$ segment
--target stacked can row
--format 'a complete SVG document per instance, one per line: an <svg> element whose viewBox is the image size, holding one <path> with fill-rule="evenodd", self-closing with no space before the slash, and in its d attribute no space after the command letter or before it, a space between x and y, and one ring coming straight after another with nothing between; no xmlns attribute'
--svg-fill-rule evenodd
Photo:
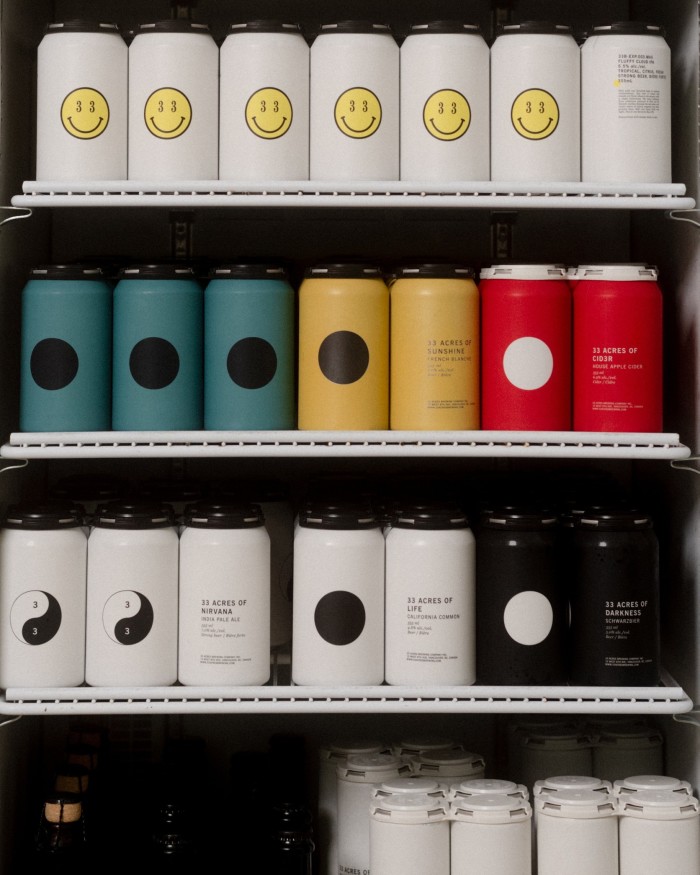
<svg viewBox="0 0 700 875"><path fill-rule="evenodd" d="M321 263L308 268L296 294L284 269L278 265L241 263L215 268L204 285L188 265L135 265L122 269L114 289L97 267L54 265L35 268L23 292L20 412L20 431L298 429L311 430L534 430L656 433L662 431L662 297L656 269L644 264L590 264L571 269L552 264L495 265L481 270L479 287L471 267L447 263L403 265L388 275L374 264L358 263Z"/></svg>
<svg viewBox="0 0 700 875"><path fill-rule="evenodd" d="M569 26L539 21L504 25L490 48L477 26L444 20L415 25L400 45L388 25L349 20L323 25L310 45L298 25L273 20L233 23L220 49L205 24L178 19L140 25L129 46L115 25L76 21L50 24L38 49L37 178L43 180L342 180L501 181L671 182L671 56L661 28L638 22L620 22L591 29L580 49Z"/></svg>
<svg viewBox="0 0 700 875"><path fill-rule="evenodd" d="M388 684L399 686L525 685L656 686L660 673L658 547L650 516L632 508L590 508L571 515L565 527L552 512L510 507L483 512L473 534L464 513L452 505L408 505L393 512L384 525L368 501L309 499L299 510L292 541L291 678L296 685L339 688ZM210 686L267 684L270 674L272 607L271 541L260 504L203 502L187 508L180 528L167 504L111 502L97 509L89 531L75 505L11 507L0 533L0 686L161 686L176 683Z"/></svg>

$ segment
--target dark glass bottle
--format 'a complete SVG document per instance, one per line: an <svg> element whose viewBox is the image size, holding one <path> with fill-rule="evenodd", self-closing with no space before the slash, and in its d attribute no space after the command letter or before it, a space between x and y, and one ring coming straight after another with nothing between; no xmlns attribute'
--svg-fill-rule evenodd
<svg viewBox="0 0 700 875"><path fill-rule="evenodd" d="M32 875L40 873L51 873L57 875L85 875L90 867L88 839L81 799L78 795L64 792L53 792L46 795L43 803L39 822L34 838L32 860L29 871Z"/></svg>
<svg viewBox="0 0 700 875"><path fill-rule="evenodd" d="M191 875L193 866L197 859L196 846L191 833L186 813L180 805L174 802L166 801L159 805L146 854L148 865L155 872L171 875Z"/></svg>
<svg viewBox="0 0 700 875"><path fill-rule="evenodd" d="M270 811L270 834L268 848L268 865L265 870L268 875L311 875L313 856L315 846L312 836L312 816L308 805L301 801L280 801L273 804Z"/></svg>

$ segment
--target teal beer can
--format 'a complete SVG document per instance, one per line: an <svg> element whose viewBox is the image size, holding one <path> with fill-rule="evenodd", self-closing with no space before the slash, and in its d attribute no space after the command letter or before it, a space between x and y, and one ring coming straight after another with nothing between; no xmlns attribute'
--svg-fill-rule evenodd
<svg viewBox="0 0 700 875"><path fill-rule="evenodd" d="M112 423L115 430L197 430L202 428L203 320L203 292L192 267L172 264L131 265L121 270L114 292L113 379Z"/></svg>
<svg viewBox="0 0 700 875"><path fill-rule="evenodd" d="M204 428L211 430L286 430L295 427L294 375L295 353L295 295L284 268L270 264L251 264L241 263L221 266L211 271L204 295Z"/></svg>
<svg viewBox="0 0 700 875"><path fill-rule="evenodd" d="M20 430L25 432L96 431L109 430L111 422L112 290L100 267L76 264L52 264L32 268L29 279L22 292L21 309Z"/></svg>

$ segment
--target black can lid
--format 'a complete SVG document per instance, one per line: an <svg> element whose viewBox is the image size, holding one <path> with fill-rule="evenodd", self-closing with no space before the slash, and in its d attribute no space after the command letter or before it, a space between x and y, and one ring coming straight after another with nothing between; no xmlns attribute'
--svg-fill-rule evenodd
<svg viewBox="0 0 700 875"><path fill-rule="evenodd" d="M653 520L649 515L638 509L601 508L588 509L575 518L575 525L582 530L621 530L628 531L649 529L653 528Z"/></svg>
<svg viewBox="0 0 700 875"><path fill-rule="evenodd" d="M376 513L369 503L363 502L345 502L339 503L310 501L299 511L299 525L307 528L353 530L379 528L380 524Z"/></svg>
<svg viewBox="0 0 700 875"><path fill-rule="evenodd" d="M482 512L479 521L481 527L495 529L550 529L556 527L559 523L558 515L550 510L535 507L519 506L506 506L489 509Z"/></svg>
<svg viewBox="0 0 700 875"><path fill-rule="evenodd" d="M450 505L439 505L410 505L403 507L391 520L391 526L398 528L430 530L467 529L469 525L467 516L457 507Z"/></svg>
<svg viewBox="0 0 700 875"><path fill-rule="evenodd" d="M84 525L83 510L78 505L67 502L56 502L44 504L18 503L8 506L3 523L4 528L13 529L50 530L78 527Z"/></svg>
<svg viewBox="0 0 700 875"><path fill-rule="evenodd" d="M365 263L342 262L336 263L331 262L329 263L321 263L308 267L303 274L305 278L319 279L328 278L346 278L351 279L360 278L371 279L382 278L382 272L379 266Z"/></svg>
<svg viewBox="0 0 700 875"><path fill-rule="evenodd" d="M105 272L100 266L77 263L69 263L61 264L51 264L35 265L30 269L29 274L30 279L35 280L105 280Z"/></svg>
<svg viewBox="0 0 700 875"><path fill-rule="evenodd" d="M424 263L412 265L408 264L402 265L393 270L392 273L395 279L419 277L422 278L448 278L471 279L475 278L475 271L470 267L461 264L453 263Z"/></svg>
<svg viewBox="0 0 700 875"><path fill-rule="evenodd" d="M193 267L185 265L161 263L163 264L142 264L130 265L121 269L118 274L119 280L140 279L194 279L196 275Z"/></svg>
<svg viewBox="0 0 700 875"><path fill-rule="evenodd" d="M110 33L120 35L118 24L110 22L101 22L78 19L61 22L53 22L46 25L45 34L68 33Z"/></svg>
<svg viewBox="0 0 700 875"><path fill-rule="evenodd" d="M621 35L644 35L665 37L665 29L659 25L638 21L618 21L610 24L594 26L588 36Z"/></svg>
<svg viewBox="0 0 700 875"><path fill-rule="evenodd" d="M224 503L206 502L199 502L185 508L184 517L185 526L193 528L235 529L260 527L264 525L264 516L260 506L251 502L228 502Z"/></svg>
<svg viewBox="0 0 700 875"><path fill-rule="evenodd" d="M288 271L282 266L270 263L241 262L237 263L226 264L212 268L208 275L210 279L277 279L288 280Z"/></svg>
<svg viewBox="0 0 700 875"><path fill-rule="evenodd" d="M245 32L274 33L301 33L300 24L281 20L269 19L256 19L254 20L236 23L231 24L229 30L233 34Z"/></svg>
<svg viewBox="0 0 700 875"><path fill-rule="evenodd" d="M331 33L361 33L368 34L372 33L379 34L391 34L391 29L387 24L379 23L375 23L369 20L361 20L350 19L321 24L320 35Z"/></svg>
<svg viewBox="0 0 700 875"><path fill-rule="evenodd" d="M138 34L161 33L189 33L204 34L208 35L210 32L208 25L187 19L176 18L141 24L138 29Z"/></svg>
<svg viewBox="0 0 700 875"><path fill-rule="evenodd" d="M174 509L166 504L133 502L116 502L105 503L97 509L93 522L94 527L116 529L150 529L170 527L174 526Z"/></svg>
<svg viewBox="0 0 700 875"><path fill-rule="evenodd" d="M568 25L557 24L551 21L535 20L529 20L520 23L506 24L498 26L497 35L524 34L549 34L572 35L572 28Z"/></svg>
<svg viewBox="0 0 700 875"><path fill-rule="evenodd" d="M412 24L410 31L410 35L419 35L424 33L435 34L449 34L458 33L475 34L480 35L482 32L479 25L455 20L448 20L435 20L423 23Z"/></svg>

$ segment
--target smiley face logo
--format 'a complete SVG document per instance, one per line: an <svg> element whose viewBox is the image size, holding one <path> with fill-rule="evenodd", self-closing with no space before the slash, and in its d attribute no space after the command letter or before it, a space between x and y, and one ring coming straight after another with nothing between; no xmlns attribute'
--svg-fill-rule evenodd
<svg viewBox="0 0 700 875"><path fill-rule="evenodd" d="M370 136L376 132L381 123L382 111L380 102L376 95L370 90L362 87L356 87L347 90L340 95L335 104L334 113L335 122L340 131L348 137L359 139L363 139Z"/></svg>
<svg viewBox="0 0 700 875"><path fill-rule="evenodd" d="M276 139L284 135L290 128L292 121L292 108L291 101L285 93L277 88L267 87L258 90L252 94L246 104L245 111L245 118L247 126L253 134L264 139Z"/></svg>
<svg viewBox="0 0 700 875"><path fill-rule="evenodd" d="M62 102L60 113L61 121L65 130L72 136L81 139L93 139L101 135L107 127L109 120L109 108L106 98L97 90L85 87L76 89L69 93Z"/></svg>
<svg viewBox="0 0 700 875"><path fill-rule="evenodd" d="M437 139L449 141L458 139L464 135L468 129L471 121L471 111L468 101L460 92L450 89L443 89L433 93L426 101L423 110L423 123L429 134Z"/></svg>
<svg viewBox="0 0 700 875"><path fill-rule="evenodd" d="M149 96L146 102L144 110L144 118L146 126L150 133L160 139L174 139L185 133L192 121L192 108L190 102L184 93L174 88L167 87L158 89Z"/></svg>
<svg viewBox="0 0 700 875"><path fill-rule="evenodd" d="M532 140L541 140L550 136L555 130L559 121L559 107L554 97L547 91L540 89L529 89L519 93L512 104L511 113L511 119L513 127L520 136Z"/></svg>

